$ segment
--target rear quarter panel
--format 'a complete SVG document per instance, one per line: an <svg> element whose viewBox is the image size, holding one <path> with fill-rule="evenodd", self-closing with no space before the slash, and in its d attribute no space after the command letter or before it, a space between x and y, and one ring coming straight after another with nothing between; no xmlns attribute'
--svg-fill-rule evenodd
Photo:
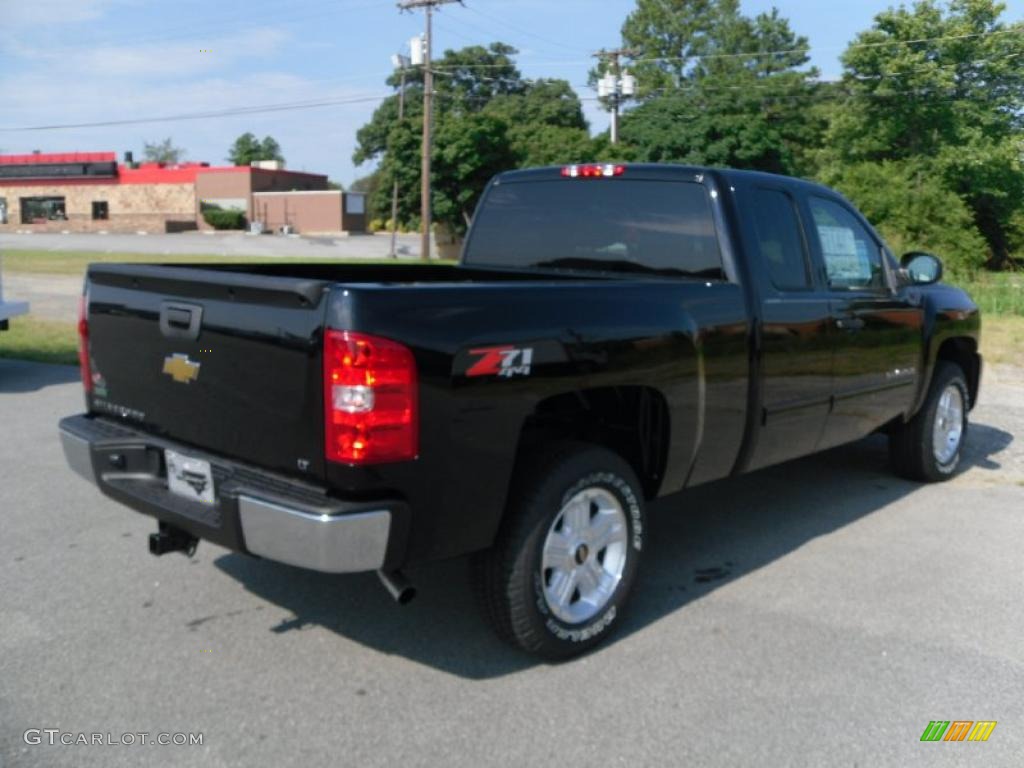
<svg viewBox="0 0 1024 768"><path fill-rule="evenodd" d="M415 461L361 468L328 465L327 482L344 493L370 495L401 488L413 509L407 562L440 558L489 546L496 533L504 508L524 422L545 398L594 387L638 384L655 388L666 400L670 420L667 468L660 493L673 492L688 483L728 475L742 441L747 387L746 312L740 287L732 284L657 280L532 281L522 283L397 286L340 286L328 307L327 326L395 338L413 349L420 379L420 457ZM536 352L529 375L466 377L465 355L469 350L499 345L534 348ZM697 451L708 434L715 436L704 450Z"/></svg>

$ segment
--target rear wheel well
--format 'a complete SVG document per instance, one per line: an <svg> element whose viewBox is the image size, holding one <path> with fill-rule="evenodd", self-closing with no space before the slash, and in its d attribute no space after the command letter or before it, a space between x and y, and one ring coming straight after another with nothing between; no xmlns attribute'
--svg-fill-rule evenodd
<svg viewBox="0 0 1024 768"><path fill-rule="evenodd" d="M654 498L664 476L668 445L669 429L667 404L662 394L653 388L644 386L615 386L579 390L551 397L541 401L524 423L520 436L516 465L545 445L558 440L575 440L603 446L621 456L633 469L640 481L646 499Z"/></svg>
<svg viewBox="0 0 1024 768"><path fill-rule="evenodd" d="M977 350L977 342L971 337L956 337L947 339L941 344L937 353L937 360L943 360L951 362L959 366L963 372L967 383L971 408L976 404L979 389L980 367L980 360Z"/></svg>

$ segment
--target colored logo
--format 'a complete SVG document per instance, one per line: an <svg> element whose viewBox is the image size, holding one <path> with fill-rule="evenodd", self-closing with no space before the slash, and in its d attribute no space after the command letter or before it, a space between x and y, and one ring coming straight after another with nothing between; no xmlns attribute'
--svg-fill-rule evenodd
<svg viewBox="0 0 1024 768"><path fill-rule="evenodd" d="M518 348L511 346L499 346L469 350L470 355L481 357L473 365L468 368L465 375L471 377L494 375L510 378L514 376L526 376L530 375L533 356L533 348Z"/></svg>
<svg viewBox="0 0 1024 768"><path fill-rule="evenodd" d="M200 367L200 363L191 361L186 354L175 353L165 358L164 362L162 372L170 376L175 382L182 383L190 383L198 378Z"/></svg>
<svg viewBox="0 0 1024 768"><path fill-rule="evenodd" d="M997 721L930 721L921 737L920 741L944 741L948 742L977 741L987 741L996 725Z"/></svg>

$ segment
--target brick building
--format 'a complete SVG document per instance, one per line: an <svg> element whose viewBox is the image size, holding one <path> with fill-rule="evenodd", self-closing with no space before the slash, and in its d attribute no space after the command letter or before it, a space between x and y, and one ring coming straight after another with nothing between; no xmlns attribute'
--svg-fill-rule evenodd
<svg viewBox="0 0 1024 768"><path fill-rule="evenodd" d="M261 221L266 231L278 231L283 225L302 234L365 231L364 196L327 189L327 176L286 170L277 163L257 163L252 166L213 167L206 163L184 163L173 165L154 163L118 163L113 152L0 155L0 231L46 231L169 232L209 228L201 214L206 206L244 210L249 221Z"/></svg>

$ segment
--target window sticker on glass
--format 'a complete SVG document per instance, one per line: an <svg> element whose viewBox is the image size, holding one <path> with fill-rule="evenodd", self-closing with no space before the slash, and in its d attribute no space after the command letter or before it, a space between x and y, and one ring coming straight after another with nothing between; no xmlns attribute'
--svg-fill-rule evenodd
<svg viewBox="0 0 1024 768"><path fill-rule="evenodd" d="M821 237L823 250L831 257L853 257L857 256L856 242L852 230L841 226L835 226L817 225Z"/></svg>
<svg viewBox="0 0 1024 768"><path fill-rule="evenodd" d="M881 261L881 254L868 234L850 213L833 201L811 198L810 205L830 285L834 288L857 289L884 287L884 272Z"/></svg>
<svg viewBox="0 0 1024 768"><path fill-rule="evenodd" d="M847 227L818 225L818 230L826 260L829 279L835 281L859 281L870 277L870 266L863 248L859 248L852 230Z"/></svg>

